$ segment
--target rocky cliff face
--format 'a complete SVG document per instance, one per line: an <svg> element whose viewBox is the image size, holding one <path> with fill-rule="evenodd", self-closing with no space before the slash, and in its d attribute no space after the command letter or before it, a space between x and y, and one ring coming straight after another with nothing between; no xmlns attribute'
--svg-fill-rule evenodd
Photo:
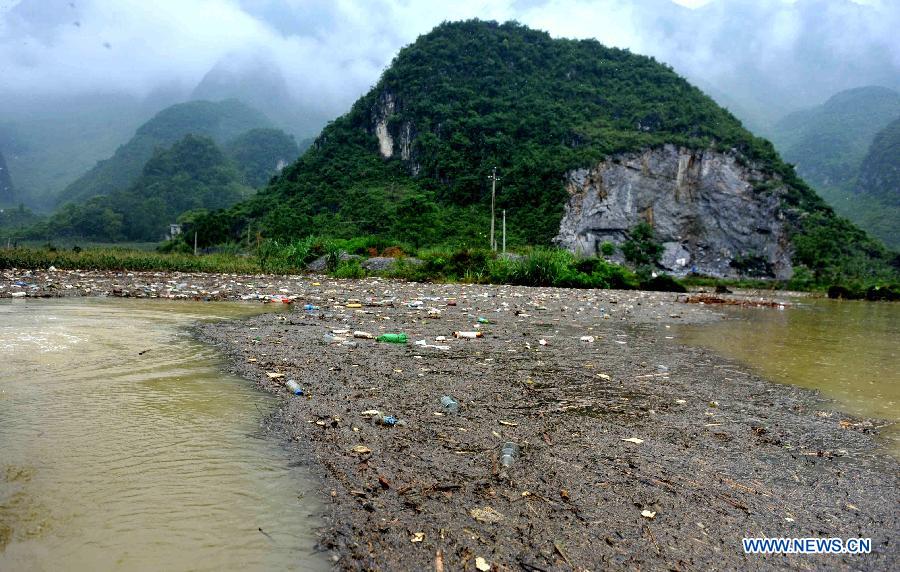
<svg viewBox="0 0 900 572"><path fill-rule="evenodd" d="M0 153L0 206L5 205L11 205L15 200L12 183L8 168L2 153Z"/></svg>
<svg viewBox="0 0 900 572"><path fill-rule="evenodd" d="M555 243L561 246L586 255L596 254L604 241L620 244L627 240L630 229L642 221L650 222L666 248L661 265L676 275L683 275L693 271L718 277L765 276L787 279L792 274L790 241L780 202L781 189L755 190L768 177L751 167L742 165L730 154L708 150L693 150L668 145L610 158L588 169L581 169L567 173L567 188L570 195Z"/></svg>
<svg viewBox="0 0 900 572"><path fill-rule="evenodd" d="M411 123L407 121L397 121L395 116L399 111L399 106L395 97L391 92L385 91L380 96L375 107L372 111L372 131L378 139L380 155L385 158L390 158L398 154L401 159L409 163L410 171L414 176L418 174L419 169L418 165L411 161L412 156L411 151L415 133Z"/></svg>

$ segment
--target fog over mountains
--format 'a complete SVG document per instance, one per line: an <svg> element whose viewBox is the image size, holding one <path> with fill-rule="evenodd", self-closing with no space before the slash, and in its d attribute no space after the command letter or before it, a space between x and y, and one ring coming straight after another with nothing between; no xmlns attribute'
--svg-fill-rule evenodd
<svg viewBox="0 0 900 572"><path fill-rule="evenodd" d="M281 72L288 92L298 104L319 114L335 116L373 84L398 49L442 21L469 18L515 20L558 36L599 39L602 43L653 56L673 66L675 70L746 109L745 113L771 119L797 108L818 104L837 91L866 84L900 87L900 44L895 31L900 28L900 7L896 2L836 0L718 0L681 3L704 5L692 9L669 0L512 0L441 3L392 0L335 3L328 0L207 0L202 2L119 0L5 0L0 6L0 67L4 71L3 95L31 93L80 93L98 91L122 91L141 96L172 87L190 93L214 68L220 72L237 62L263 61Z"/></svg>
<svg viewBox="0 0 900 572"><path fill-rule="evenodd" d="M704 89L757 132L767 136L775 122L789 112L822 103L837 91L870 84L900 89L900 4L885 0L498 0L469 0L447 3L376 0L369 2L332 2L328 0L205 0L201 2L121 0L0 0L0 102L0 140L17 187L33 194L54 193L97 160L109 156L142 122L167 105L193 98L238 98L256 107L300 139L314 135L323 124L342 113L377 80L397 50L442 21L474 18L519 21L557 37L596 38L605 44L656 57ZM49 157L41 127L61 115L83 141L72 162ZM113 121L94 116L111 106L90 104L100 97L115 100ZM40 173L37 163L53 167Z"/></svg>

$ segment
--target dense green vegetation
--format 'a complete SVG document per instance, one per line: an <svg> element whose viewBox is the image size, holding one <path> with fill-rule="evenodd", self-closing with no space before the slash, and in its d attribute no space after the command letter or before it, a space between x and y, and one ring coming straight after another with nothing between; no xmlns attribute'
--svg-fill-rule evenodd
<svg viewBox="0 0 900 572"><path fill-rule="evenodd" d="M266 185L272 176L282 168L295 161L301 153L294 138L281 130L268 128L259 128L247 131L229 142L223 147L226 153L238 167L241 173L244 184L256 188Z"/></svg>
<svg viewBox="0 0 900 572"><path fill-rule="evenodd" d="M160 112L152 119L141 126L129 141L117 149L111 158L98 162L96 166L66 188L59 196L59 204L81 201L130 187L141 174L144 166L159 148L168 148L189 134L200 135L211 138L218 144L223 144L251 129L271 126L270 121L259 112L234 99L220 102L196 101L174 105Z"/></svg>
<svg viewBox="0 0 900 572"><path fill-rule="evenodd" d="M816 188L839 188L853 184L860 165L876 133L891 121L900 116L900 94L889 88L870 86L840 92L818 107L793 113L781 120L776 127L773 138L785 159L795 164L799 174Z"/></svg>
<svg viewBox="0 0 900 572"><path fill-rule="evenodd" d="M900 117L876 135L862 164L853 190L842 194L841 199L836 205L839 212L844 212L853 220L882 240L890 247L900 250Z"/></svg>
<svg viewBox="0 0 900 572"><path fill-rule="evenodd" d="M486 283L585 288L637 288L640 284L638 277L630 270L598 258L579 258L567 251L556 249L529 249L522 254L502 255L485 248L427 248L415 250L408 246L388 245L384 240L373 236L345 240L312 236L302 239L284 242L273 240L264 242L256 253L262 269L269 272L292 272L306 267L309 262L321 256L326 256L326 270L338 277L359 278L367 274L357 259L342 260L341 253L362 257L381 253L396 255L411 251L416 255L416 264L401 256L387 275L414 281Z"/></svg>
<svg viewBox="0 0 900 572"><path fill-rule="evenodd" d="M168 231L170 223L190 221L205 212L228 207L253 194L253 188L263 185L284 165L297 158L299 151L293 137L277 129L261 128L248 131L227 142L223 152L211 138L189 134L169 148L157 148L142 169L142 173L130 186L82 201L65 204L40 225L29 219L30 227L20 230L24 236L35 239L78 238L95 241L160 241Z"/></svg>
<svg viewBox="0 0 900 572"><path fill-rule="evenodd" d="M192 272L257 273L261 270L255 259L228 254L218 254L199 256L172 253L165 254L120 248L110 248L59 250L55 248L16 248L14 249L0 249L0 269L11 268L44 269L53 266L60 269L135 271L171 271Z"/></svg>
<svg viewBox="0 0 900 572"><path fill-rule="evenodd" d="M884 127L900 116L900 94L890 89L879 87L864 87L838 93L821 106L789 115L778 124L774 136L774 141L785 158L795 164L798 171L840 215L845 216L893 248L900 248L900 238L897 231L899 208L884 200L884 196L897 192L896 183L892 184L879 173L897 163L898 149L890 144L890 129ZM876 143L876 134L882 130Z"/></svg>
<svg viewBox="0 0 900 572"><path fill-rule="evenodd" d="M900 116L876 135L862 163L855 190L857 193L869 196L889 205L900 206Z"/></svg>
<svg viewBox="0 0 900 572"><path fill-rule="evenodd" d="M561 174L610 154L670 142L702 147L716 141L724 146L740 148L752 157L775 157L771 145L748 134L732 116L668 68L648 58L604 47L595 41L553 40L547 34L516 25L473 21L443 25L402 50L376 87L345 115L326 127L314 146L257 199L218 217L235 236L252 219L271 236L293 236L324 232L338 236L377 234L403 239L398 233L423 234L422 243L484 244L485 210L490 190L487 176L495 165L502 176L497 206L508 210L510 244L547 244L556 232L565 195ZM377 111L389 95L395 102L395 111L387 120L396 141L407 124L413 137L409 161L381 159L373 132ZM227 233L205 237L212 243L227 238Z"/></svg>
<svg viewBox="0 0 900 572"><path fill-rule="evenodd" d="M622 251L625 259L633 264L637 267L653 267L657 265L660 259L664 249L662 245L656 237L652 226L646 222L642 222L632 229L629 238L622 246Z"/></svg>
<svg viewBox="0 0 900 572"><path fill-rule="evenodd" d="M283 274L304 272L307 263L318 256L329 255L328 273L338 278L361 278L368 274L360 265L358 260L341 260L338 255L348 249L359 252L369 252L378 239L335 240L310 237L304 240L287 243L268 242L262 245L255 256L239 256L233 253L195 256L185 253L157 253L117 248L59 250L55 248L30 248L0 249L0 268L47 268L51 265L61 269L250 273L266 272ZM524 255L504 257L485 249L463 249L459 250L429 249L418 252L423 263L410 265L402 259L386 275L397 278L422 281L486 283L585 288L634 288L644 285L633 273L624 268L597 258L577 258L567 251L552 249L535 249Z"/></svg>
<svg viewBox="0 0 900 572"><path fill-rule="evenodd" d="M34 237L53 236L57 237L74 236L97 240L161 240L168 229L169 224L188 211L213 210L230 206L252 193L252 189L241 184L242 177L235 166L210 138L192 135L188 135L168 149L158 150L145 165L139 178L127 189L117 190L108 195L94 197L82 203L70 203L63 206L44 223L33 227L28 234Z"/></svg>
<svg viewBox="0 0 900 572"><path fill-rule="evenodd" d="M668 143L732 150L745 161L752 161L788 187L782 202L796 239L805 241L795 260L802 275L818 281L872 278L890 273L888 253L833 212L778 156L771 144L748 133L737 119L667 67L651 59L587 40L551 39L549 35L514 23L468 22L443 24L401 51L377 85L345 114L325 128L313 147L252 200L198 219L194 227L204 245L231 242L249 234L280 239L319 235L341 238L370 235L419 246L484 247L490 200L489 174L495 165L500 173L498 208L507 210L509 246L547 245L556 232L566 197L562 174L612 154ZM381 158L375 126L382 118L394 141L394 156L388 160ZM831 237L841 245L836 252L829 251L832 241Z"/></svg>
<svg viewBox="0 0 900 572"><path fill-rule="evenodd" d="M374 236L344 239L310 236L292 241L265 240L251 253L243 253L233 246L212 254L192 255L176 241L169 242L158 252L113 246L62 249L50 244L37 248L0 249L0 268L47 268L51 265L61 269L165 271L238 273L302 274L312 260L325 256L325 273L337 278L362 278L373 274L420 282L453 282L582 288L605 288L658 290L684 292L687 287L774 289L809 289L809 284L800 275L797 281L724 280L695 276L677 280L665 275L654 276L617 265L599 257L582 258L560 249L530 248L520 254L502 255L483 248L425 248L416 250L409 245L396 245ZM893 300L900 298L900 283L896 279L865 283L857 282L829 288L827 293L833 297ZM394 266L383 272L368 272L361 263L364 257L377 255L398 257Z"/></svg>
<svg viewBox="0 0 900 572"><path fill-rule="evenodd" d="M15 241L24 238L30 226L38 222L41 218L21 203L16 207L4 208L0 208L0 237L5 237Z"/></svg>

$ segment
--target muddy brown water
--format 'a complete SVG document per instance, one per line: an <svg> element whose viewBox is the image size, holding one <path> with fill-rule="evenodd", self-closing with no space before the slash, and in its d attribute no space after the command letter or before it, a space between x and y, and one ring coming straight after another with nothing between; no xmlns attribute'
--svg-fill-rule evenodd
<svg viewBox="0 0 900 572"><path fill-rule="evenodd" d="M900 457L900 371L900 304L818 299L795 299L790 309L778 310L767 308L723 309L728 319L710 324L672 327L680 342L709 348L724 356L744 363L761 375L774 381L815 389L836 402L836 408L860 416L878 418L895 423L882 430L882 442L887 450L896 457Z"/></svg>
<svg viewBox="0 0 900 572"><path fill-rule="evenodd" d="M222 364L212 349L194 340L187 329L198 320L247 316L261 311L260 306L86 299L54 301L9 301L0 303L0 570L312 570L328 568L322 556L313 552L319 510L310 473L292 461L283 445L264 435L259 422L275 407L275 399L243 380L222 373Z"/></svg>

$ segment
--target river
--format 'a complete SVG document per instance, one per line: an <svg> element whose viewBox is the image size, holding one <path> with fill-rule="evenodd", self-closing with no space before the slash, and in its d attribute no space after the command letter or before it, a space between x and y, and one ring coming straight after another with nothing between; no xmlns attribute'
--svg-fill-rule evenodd
<svg viewBox="0 0 900 572"><path fill-rule="evenodd" d="M277 401L245 381L222 373L222 363L214 350L192 339L188 328L198 320L240 317L261 311L260 305L87 299L0 302L0 514L0 570L64 569L69 570L312 570L328 568L324 558L313 551L320 507L310 473L291 460L284 446L262 434L259 423ZM709 324L687 325L667 330L681 343L704 346L744 364L773 381L818 389L848 413L899 421L900 386L897 353L900 346L900 304L831 301L800 298L787 309L721 309L727 319ZM900 456L900 433L894 425L882 434L888 451Z"/></svg>
<svg viewBox="0 0 900 572"><path fill-rule="evenodd" d="M785 310L765 308L723 309L727 319L710 324L683 326L675 330L680 342L709 348L726 357L740 361L767 379L818 390L825 396L834 400L837 409L861 416L878 418L895 423L882 431L882 442L889 453L900 456L900 393L900 304L876 302L798 298Z"/></svg>
<svg viewBox="0 0 900 572"><path fill-rule="evenodd" d="M311 474L292 460L284 446L261 433L260 420L275 407L276 399L258 390L246 381L224 373L215 351L191 338L189 326L199 320L231 318L261 312L261 306L91 299L0 301L0 570L313 570L327 568L323 557L313 552L320 511Z"/></svg>

